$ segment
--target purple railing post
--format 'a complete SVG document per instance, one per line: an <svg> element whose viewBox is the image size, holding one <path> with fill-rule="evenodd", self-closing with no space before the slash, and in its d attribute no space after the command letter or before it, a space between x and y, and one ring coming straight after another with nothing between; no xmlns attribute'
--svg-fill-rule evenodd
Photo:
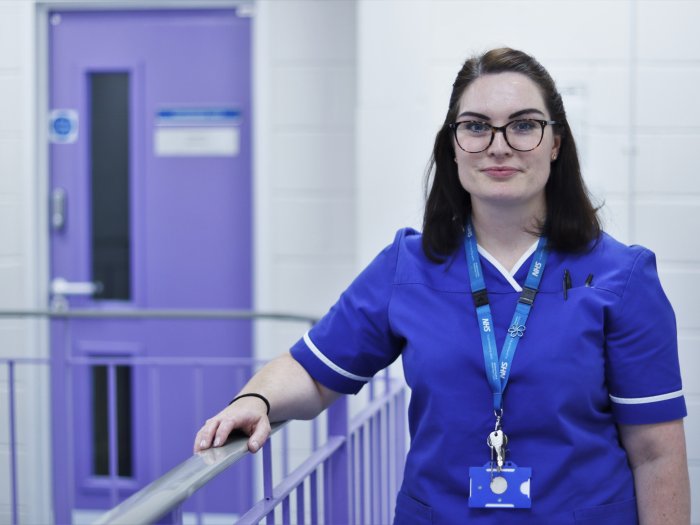
<svg viewBox="0 0 700 525"><path fill-rule="evenodd" d="M359 477L359 519L359 523L362 524L366 518L365 504L366 500L366 484L365 441L366 443L365 434L366 423L359 428L358 435L358 439L359 449L358 453Z"/></svg>
<svg viewBox="0 0 700 525"><path fill-rule="evenodd" d="M357 497L356 490L356 475L355 471L356 467L356 445L357 433L353 433L348 436L347 444L349 455L348 465L349 471L349 484L348 499L350 503L350 513L349 517L351 525L357 522L355 518Z"/></svg>
<svg viewBox="0 0 700 525"><path fill-rule="evenodd" d="M272 500L274 496L273 491L273 479L272 456L272 447L271 443L272 439L268 438L267 442L263 447L262 454L263 452L263 496L266 501ZM266 519L266 525L274 525L274 510L271 510Z"/></svg>
<svg viewBox="0 0 700 525"><path fill-rule="evenodd" d="M346 396L342 396L329 407L328 414L328 438L340 437L346 440L339 448L327 461L328 470L324 472L324 507L325 523L336 525L345 525L349 523L349 455L347 438L348 434L348 402Z"/></svg>
<svg viewBox="0 0 700 525"><path fill-rule="evenodd" d="M14 361L10 360L8 364L9 411L10 424L9 429L10 456L11 496L12 525L16 525L19 523L18 504L18 492L19 488L17 484L17 468L16 445L15 410L15 390Z"/></svg>
<svg viewBox="0 0 700 525"><path fill-rule="evenodd" d="M281 430L282 436L281 435L282 446L281 444L282 452L282 478L286 478L289 473L289 438L288 427L286 427Z"/></svg>
<svg viewBox="0 0 700 525"><path fill-rule="evenodd" d="M318 497L317 474L317 470L313 470L309 476L310 480L310 502L311 524L318 524Z"/></svg>
<svg viewBox="0 0 700 525"><path fill-rule="evenodd" d="M396 433L397 437L395 441L394 452L396 460L395 462L396 468L395 472L396 480L396 490L398 491L401 482L403 478L405 459L406 461L406 441L407 437L406 418L406 391L402 390L398 394L395 400L396 406L395 417Z"/></svg>
<svg viewBox="0 0 700 525"><path fill-rule="evenodd" d="M370 516L373 524L379 522L381 511L381 496L380 459L381 455L379 435L380 431L378 413L372 415L369 424L370 431L369 434L369 456L370 462L369 466L370 478Z"/></svg>
<svg viewBox="0 0 700 525"><path fill-rule="evenodd" d="M108 465L110 484L110 502L112 507L116 506L118 501L118 468L119 462L117 444L118 440L117 417L117 396L116 389L117 385L116 372L116 367L111 360L107 366L108 409L108 448L109 454Z"/></svg>
<svg viewBox="0 0 700 525"><path fill-rule="evenodd" d="M304 488L304 484L303 482L296 488L296 492L297 500L296 498L297 510L297 523L301 524L305 523L306 518L305 513Z"/></svg>

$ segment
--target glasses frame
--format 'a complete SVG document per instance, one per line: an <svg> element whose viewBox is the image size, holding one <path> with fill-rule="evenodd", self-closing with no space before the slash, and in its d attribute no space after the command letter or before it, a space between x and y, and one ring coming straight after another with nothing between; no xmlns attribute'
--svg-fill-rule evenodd
<svg viewBox="0 0 700 525"><path fill-rule="evenodd" d="M502 126L494 126L486 122L473 120L467 120L455 122L447 126L452 130L455 141L460 149L468 153L479 153L487 150L492 145L496 132L501 132L507 145L515 151L522 152L527 152L536 149L541 143L543 139L545 126L549 125L553 126L559 123L557 121L525 118L511 120ZM507 127L515 122L521 121L526 121L537 122L541 127L541 135L537 144L532 148L524 150L516 148L510 144L506 131ZM487 126L491 129L491 137L487 145L483 149L476 151L469 151L463 148L457 137L457 128L459 125L468 122L475 122Z"/></svg>

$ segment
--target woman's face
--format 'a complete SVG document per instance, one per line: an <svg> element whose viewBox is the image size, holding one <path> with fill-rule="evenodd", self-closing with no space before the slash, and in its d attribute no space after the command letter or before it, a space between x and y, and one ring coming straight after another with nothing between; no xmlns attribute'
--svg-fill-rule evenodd
<svg viewBox="0 0 700 525"><path fill-rule="evenodd" d="M560 137L553 135L552 125L546 125L541 143L534 150L523 152L512 149L506 141L502 132L497 132L490 146L480 153L469 153L462 150L455 141L454 148L460 183L471 196L473 207L482 204L504 206L523 206L532 207L532 213L543 213L545 204L544 189L550 173L550 164L558 153ZM473 81L461 96L456 122L469 121L483 122L495 126L502 126L515 119L551 120L538 86L526 76L519 73L505 72L485 75Z"/></svg>

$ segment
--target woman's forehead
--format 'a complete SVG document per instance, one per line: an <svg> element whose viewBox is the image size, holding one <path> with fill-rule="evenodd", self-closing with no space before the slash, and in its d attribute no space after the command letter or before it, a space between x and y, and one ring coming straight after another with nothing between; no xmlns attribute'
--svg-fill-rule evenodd
<svg viewBox="0 0 700 525"><path fill-rule="evenodd" d="M536 109L546 114L547 110L541 91L538 85L524 74L511 72L503 72L483 75L474 80L466 89L461 96L457 113L470 112L482 114L491 118L507 116L527 108Z"/></svg>

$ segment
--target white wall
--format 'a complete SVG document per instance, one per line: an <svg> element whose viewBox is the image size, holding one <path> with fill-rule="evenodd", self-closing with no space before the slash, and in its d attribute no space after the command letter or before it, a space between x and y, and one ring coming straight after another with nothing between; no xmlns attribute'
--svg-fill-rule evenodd
<svg viewBox="0 0 700 525"><path fill-rule="evenodd" d="M257 3L255 22L255 122L256 260L256 306L262 310L279 310L319 316L334 302L355 273L356 212L355 207L355 4L353 0L322 2L311 0L264 0ZM257 334L261 356L271 357L290 347L307 328L294 325L284 328L262 324Z"/></svg>
<svg viewBox="0 0 700 525"><path fill-rule="evenodd" d="M685 385L690 414L686 424L690 444L700 442L700 382L691 372L700 370L700 329L692 300L700 296L700 251L692 240L693 227L699 220L700 178L694 173L692 153L700 147L700 108L692 91L700 79L700 50L692 22L700 17L700 2L657 0L395 0L258 0L254 22L255 111L256 305L264 310L290 310L321 316L357 271L405 225L420 226L423 176L435 132L443 118L453 77L466 55L497 45L511 45L535 54L560 82L583 155L587 182L605 205L607 228L623 241L644 243L657 252L662 280L678 314ZM35 1L3 0L0 8L0 308L45 306L45 247L36 240L43 237L45 194L36 161L41 145L35 124ZM49 492L46 422L45 381L25 381L22 401L28 421L21 435L24 455L21 475L33 485L21 500L28 522L45 523ZM27 356L36 351L31 331L6 322L0 323L0 355L12 348ZM259 336L264 356L286 348L304 328L293 326ZM0 422L0 522L6 522L7 446L7 427ZM691 445L691 471L694 479L695 523L700 523L700 454ZM0 421L6 421L6 407L0 405ZM5 376L0 373L0 389L6 388Z"/></svg>
<svg viewBox="0 0 700 525"><path fill-rule="evenodd" d="M34 6L31 1L0 1L0 125L0 309L21 309L38 307L43 276L38 269L46 266L41 247L37 241L37 232L42 225L41 214L37 213L37 202L35 101ZM49 444L48 377L44 370L19 364L16 368L17 425L20 517L23 523L46 523L50 518L50 467ZM43 334L41 323L3 320L0 324L0 356L42 357L46 355L40 343ZM10 523L10 511L8 498L10 482L9 468L8 383L7 369L3 365L0 369L0 487L0 523Z"/></svg>
<svg viewBox="0 0 700 525"><path fill-rule="evenodd" d="M262 0L257 3L254 25L255 183L255 303L258 310L291 312L319 317L332 305L355 274L356 214L355 148L356 34L354 0L320 2L315 0ZM256 326L256 349L259 357L271 358L288 349L309 327L305 325L260 322ZM311 427L305 422L293 422L290 428L290 468L295 468L309 455Z"/></svg>
<svg viewBox="0 0 700 525"><path fill-rule="evenodd" d="M503 45L520 48L536 56L558 81L583 157L584 176L599 202L604 202L603 214L607 230L624 242L644 244L656 252L661 279L677 313L684 384L689 413L686 423L694 504L693 523L700 523L700 453L695 446L700 440L700 323L695 315L700 291L700 251L694 235L700 216L700 179L695 168L694 153L700 150L700 107L696 94L700 76L700 53L694 21L700 19L700 2L653 0L446 0L384 1L358 0L358 261L365 262L392 238L394 230L404 224L419 225L422 178L436 132L444 117L452 82L463 60L470 54Z"/></svg>

